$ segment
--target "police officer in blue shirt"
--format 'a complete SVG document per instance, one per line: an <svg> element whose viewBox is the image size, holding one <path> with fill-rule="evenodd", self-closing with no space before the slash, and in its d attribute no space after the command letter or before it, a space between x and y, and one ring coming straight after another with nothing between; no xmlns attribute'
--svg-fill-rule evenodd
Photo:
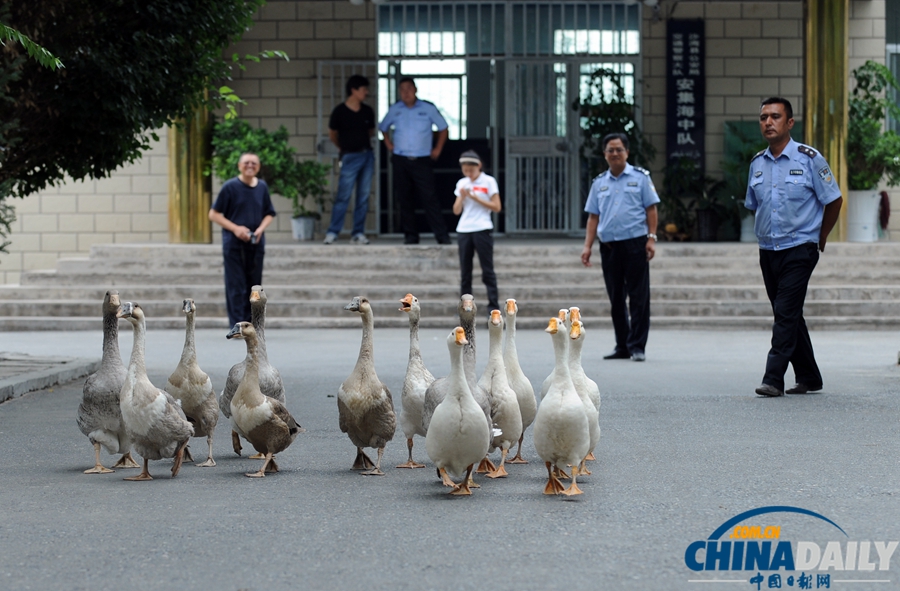
<svg viewBox="0 0 900 591"><path fill-rule="evenodd" d="M592 247L595 237L599 237L602 270L610 303L616 342L615 349L603 359L631 359L635 361L644 361L650 321L649 261L655 256L656 230L658 218L656 205L660 200L646 170L632 166L627 162L629 143L624 133L611 133L602 139L603 150L609 169L593 181L584 210L588 215L585 241L581 259L584 266L589 267ZM626 309L626 295L629 303Z"/></svg>
<svg viewBox="0 0 900 591"><path fill-rule="evenodd" d="M378 128L382 133L386 147L392 154L394 188L400 210L401 225L405 244L416 244L420 241L415 216L416 196L420 198L426 219L439 244L450 244L448 229L441 213L440 205L435 190L433 163L439 156L448 138L448 124L433 103L417 99L416 94L417 90L413 78L405 77L400 80L398 88L401 100L392 105ZM432 133L432 125L437 127L437 134ZM393 128L392 134L387 133Z"/></svg>
<svg viewBox="0 0 900 591"><path fill-rule="evenodd" d="M842 203L838 182L824 158L811 147L792 141L790 133L794 123L791 103L784 98L772 97L762 101L760 112L760 131L770 146L755 155L751 162L745 207L756 212L755 228L760 250L760 265L767 294L773 308L774 320L771 345L761 386L755 390L758 395L771 397L784 395L784 376L790 363L793 367L797 383L786 393L797 394L820 390L823 384L802 312L809 279L825 246L828 235L837 221Z"/></svg>

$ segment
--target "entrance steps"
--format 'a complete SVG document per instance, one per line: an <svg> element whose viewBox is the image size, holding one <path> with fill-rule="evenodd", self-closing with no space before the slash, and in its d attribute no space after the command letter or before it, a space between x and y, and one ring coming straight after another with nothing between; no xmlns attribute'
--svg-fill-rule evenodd
<svg viewBox="0 0 900 591"><path fill-rule="evenodd" d="M410 292L418 297L423 309L422 327L453 327L458 299L459 267L456 246L421 245L405 246L389 240L375 240L371 245L268 244L263 281L268 298L267 328L358 327L359 319L342 308L355 295L365 295L373 304L377 326L408 327L407 316L398 311L399 299ZM61 259L54 270L25 272L19 285L0 286L0 330L98 329L101 300L106 289L117 288L124 300L139 302L147 314L149 328L182 328L181 299L192 296L198 306L197 327L227 328L221 251L218 245L121 245L94 245L89 257ZM773 320L758 266L758 250L754 244L724 243L661 243L651 264L652 327L656 328L769 329ZM585 268L580 264L581 239L521 239L498 237L495 242L495 264L502 301L510 296L518 301L520 327L542 327L560 307L579 306L588 326L610 327L609 312L596 245L592 257L593 267ZM900 243L859 244L829 243L811 280L804 313L813 329L900 328ZM475 264L474 293L482 315L487 316L485 291Z"/></svg>

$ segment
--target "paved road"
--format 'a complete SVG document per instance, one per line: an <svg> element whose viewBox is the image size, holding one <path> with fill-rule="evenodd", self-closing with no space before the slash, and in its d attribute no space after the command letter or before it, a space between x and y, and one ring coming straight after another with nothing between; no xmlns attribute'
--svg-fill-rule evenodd
<svg viewBox="0 0 900 591"><path fill-rule="evenodd" d="M748 572L694 573L684 566L685 549L734 515L759 506L788 505L814 510L837 522L853 540L900 540L899 406L896 358L900 338L889 332L820 332L812 335L827 387L821 394L759 400L752 392L761 376L768 338L765 332L652 331L647 363L599 360L613 342L610 331L589 332L585 352L586 371L601 385L603 437L593 475L579 480L586 493L572 501L541 495L545 474L526 435L527 466L512 466L509 479L487 483L470 498L449 498L430 470L386 470L386 477L362 477L349 470L355 450L338 428L335 393L357 358L359 330L284 330L268 332L270 358L285 378L289 408L307 430L280 458L282 473L256 481L241 475L259 463L233 455L224 418L215 439L216 468L185 467L176 480L168 478L168 462L151 462L152 483L122 482L123 471L103 476L81 474L92 463L92 450L74 423L82 381L33 393L0 405L0 491L0 589L264 590L269 589L413 590L476 589L751 589ZM100 332L0 333L0 349L43 355L99 356ZM244 357L244 343L226 341L224 329L199 331L198 359L220 390L228 368ZM377 370L398 401L407 355L407 332L379 329L374 336ZM183 338L179 330L148 333L148 366L152 381L161 385L178 360ZM541 331L520 331L520 353L527 374L538 388L553 364L550 338ZM446 329L422 331L423 358L436 375L446 375L449 365L445 342ZM783 538L828 540L831 535L806 519L786 517L761 522L785 524ZM900 554L889 572L847 574L844 579L875 577L892 582L850 585L854 589L900 588ZM405 461L406 450L399 432L384 456L388 467ZM479 370L486 362L487 334L480 334ZM743 579L742 584L692 583L688 580ZM130 353L130 333L122 330L123 357ZM198 458L205 445L199 438L191 446ZM423 441L417 440L416 457L425 460Z"/></svg>

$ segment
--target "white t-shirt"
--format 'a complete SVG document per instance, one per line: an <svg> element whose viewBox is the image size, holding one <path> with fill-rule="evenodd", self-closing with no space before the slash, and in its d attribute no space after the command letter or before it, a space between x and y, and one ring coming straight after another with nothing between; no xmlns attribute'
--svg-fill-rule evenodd
<svg viewBox="0 0 900 591"><path fill-rule="evenodd" d="M463 202L463 208L456 231L466 233L494 229L491 217L491 210L467 197ZM474 181L465 176L459 180L456 186L455 193L458 197L463 189L468 189L481 200L490 201L491 196L499 193L498 184L493 177L482 172Z"/></svg>

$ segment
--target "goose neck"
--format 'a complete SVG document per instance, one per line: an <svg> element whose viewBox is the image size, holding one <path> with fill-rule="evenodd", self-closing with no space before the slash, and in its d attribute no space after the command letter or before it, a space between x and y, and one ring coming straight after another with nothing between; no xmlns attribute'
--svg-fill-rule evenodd
<svg viewBox="0 0 900 591"><path fill-rule="evenodd" d="M116 312L104 314L103 321L104 325L103 336L103 352L101 361L101 365L105 366L114 365L122 365L118 341L118 318Z"/></svg>
<svg viewBox="0 0 900 591"><path fill-rule="evenodd" d="M133 324L134 340L129 366L130 369L135 371L139 375L146 375L145 356L145 338L146 330L144 321L142 318Z"/></svg>
<svg viewBox="0 0 900 591"><path fill-rule="evenodd" d="M516 346L516 316L514 315L507 316L506 329L504 339L504 349L507 353L507 355L516 355L517 351Z"/></svg>
<svg viewBox="0 0 900 591"><path fill-rule="evenodd" d="M260 354L264 356L266 355L265 327L266 311L266 307L265 303L259 302L251 304L251 323L256 331L257 345Z"/></svg>
<svg viewBox="0 0 900 591"><path fill-rule="evenodd" d="M184 345L181 360L184 364L196 362L195 327L195 321L193 312L186 314L186 332Z"/></svg>
<svg viewBox="0 0 900 591"><path fill-rule="evenodd" d="M574 369L581 366L582 354L583 338L569 341L569 351L568 356L570 368Z"/></svg>
<svg viewBox="0 0 900 591"><path fill-rule="evenodd" d="M410 315L410 336L409 357L409 361L412 361L421 359L421 355L419 343L419 318L416 316Z"/></svg>
<svg viewBox="0 0 900 591"><path fill-rule="evenodd" d="M361 315L363 327L358 363L362 363L366 362L371 363L373 358L373 338L374 320L371 312L363 311Z"/></svg>
<svg viewBox="0 0 900 591"><path fill-rule="evenodd" d="M247 353L245 365L245 379L250 379L251 383L256 382L258 383L259 367L259 342L257 336L247 336L245 339L247 349Z"/></svg>
<svg viewBox="0 0 900 591"><path fill-rule="evenodd" d="M563 380L571 380L568 361L568 336L565 331L560 331L553 336L553 342L555 357L555 361L556 375Z"/></svg>
<svg viewBox="0 0 900 591"><path fill-rule="evenodd" d="M450 395L460 399L468 392L470 396L469 383L463 361L463 351L455 350L451 350L450 361L451 366L449 375L451 384L454 386L450 388Z"/></svg>

